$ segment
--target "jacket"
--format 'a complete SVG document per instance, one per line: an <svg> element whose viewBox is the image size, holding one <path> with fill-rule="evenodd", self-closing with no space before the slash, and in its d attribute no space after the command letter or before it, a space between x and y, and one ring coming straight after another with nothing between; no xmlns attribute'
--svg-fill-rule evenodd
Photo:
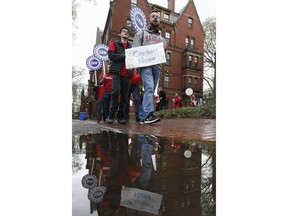
<svg viewBox="0 0 288 216"><path fill-rule="evenodd" d="M117 40L115 42L114 40L115 46L115 50L108 50L108 56L111 62L110 63L110 68L109 73L116 73L120 74L122 66L125 66L125 50L123 45L121 41ZM129 42L127 42L127 48L125 49L131 48L131 43Z"/></svg>

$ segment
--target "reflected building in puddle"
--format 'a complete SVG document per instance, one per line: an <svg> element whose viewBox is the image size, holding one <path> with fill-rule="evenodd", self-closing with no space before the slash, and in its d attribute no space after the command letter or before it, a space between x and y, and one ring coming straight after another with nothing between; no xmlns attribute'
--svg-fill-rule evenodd
<svg viewBox="0 0 288 216"><path fill-rule="evenodd" d="M85 142L86 159L86 167L88 174L95 175L98 181L97 189L87 189L87 198L86 202L90 202L90 212L91 214L97 210L99 216L106 215L156 215L171 216L175 215L188 216L192 215L201 216L201 175L202 149L200 144L193 142L186 144L176 140L158 137L151 135L138 134L130 135L109 131L104 131L98 134L80 135L80 142Z"/></svg>

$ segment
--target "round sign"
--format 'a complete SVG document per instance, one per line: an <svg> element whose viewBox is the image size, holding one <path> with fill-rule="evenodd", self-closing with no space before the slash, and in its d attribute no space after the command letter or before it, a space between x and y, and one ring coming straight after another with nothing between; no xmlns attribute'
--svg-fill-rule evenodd
<svg viewBox="0 0 288 216"><path fill-rule="evenodd" d="M130 17L132 24L136 31L137 33L140 30L142 30L146 28L147 24L146 18L144 13L143 12L140 8L136 6L132 6L130 10Z"/></svg>
<svg viewBox="0 0 288 216"><path fill-rule="evenodd" d="M187 88L185 92L186 94L186 95L190 96L194 93L193 92L192 88Z"/></svg>
<svg viewBox="0 0 288 216"><path fill-rule="evenodd" d="M106 187L102 186L98 186L98 187L93 188L89 190L88 195L88 199L93 202L98 203L100 203L103 199L104 194L106 191Z"/></svg>
<svg viewBox="0 0 288 216"><path fill-rule="evenodd" d="M93 49L93 54L101 60L103 61L107 61L109 60L108 53L108 46L107 46L103 44L98 44L100 45L95 45Z"/></svg>
<svg viewBox="0 0 288 216"><path fill-rule="evenodd" d="M93 55L91 56L89 56L86 61L86 66L91 70L99 70L102 66L102 61Z"/></svg>
<svg viewBox="0 0 288 216"><path fill-rule="evenodd" d="M97 186L98 180L96 176L95 175L87 174L84 176L83 177L81 182L83 187L87 189L89 189L93 188Z"/></svg>
<svg viewBox="0 0 288 216"><path fill-rule="evenodd" d="M184 151L184 155L186 158L190 158L192 156L192 152L190 150L186 150Z"/></svg>

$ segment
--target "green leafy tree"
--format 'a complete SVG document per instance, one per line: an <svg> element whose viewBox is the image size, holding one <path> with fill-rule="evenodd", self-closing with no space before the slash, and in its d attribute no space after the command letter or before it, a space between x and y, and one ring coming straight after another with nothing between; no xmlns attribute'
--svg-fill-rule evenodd
<svg viewBox="0 0 288 216"><path fill-rule="evenodd" d="M213 95L213 102L216 103L216 18L214 17L209 17L207 18L206 18L202 24L202 25L204 32L204 78L203 78L207 83Z"/></svg>

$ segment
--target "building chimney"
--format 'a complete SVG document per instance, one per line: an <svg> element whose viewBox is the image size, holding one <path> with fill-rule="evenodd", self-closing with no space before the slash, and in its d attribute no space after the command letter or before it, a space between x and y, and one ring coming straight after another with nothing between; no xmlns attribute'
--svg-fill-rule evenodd
<svg viewBox="0 0 288 216"><path fill-rule="evenodd" d="M174 12L175 8L175 0L168 0L168 9L169 9Z"/></svg>

